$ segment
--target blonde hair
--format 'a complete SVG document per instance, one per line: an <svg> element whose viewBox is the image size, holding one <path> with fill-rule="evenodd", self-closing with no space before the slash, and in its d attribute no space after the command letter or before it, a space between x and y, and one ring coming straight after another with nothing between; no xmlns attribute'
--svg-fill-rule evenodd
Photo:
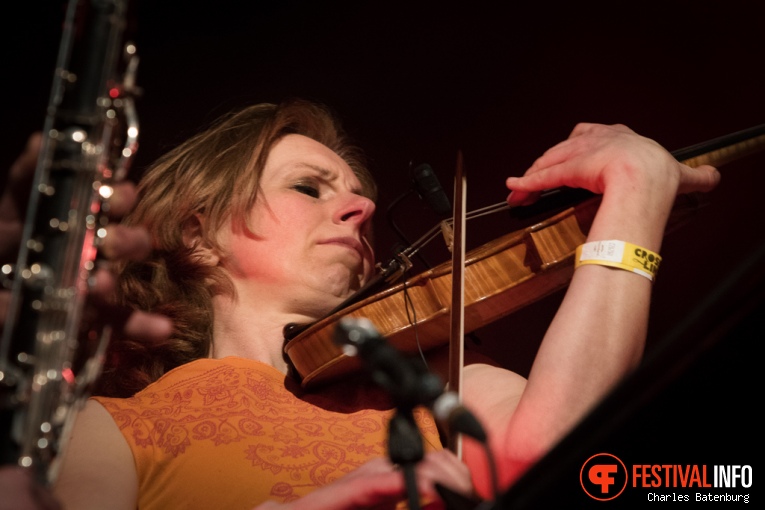
<svg viewBox="0 0 765 510"><path fill-rule="evenodd" d="M129 306L166 315L174 321L174 334L164 343L147 346L139 342L121 339L112 343L103 375L95 393L112 396L130 396L172 369L192 360L208 356L212 337L212 296L234 291L221 269L203 264L184 240L183 230L191 222L198 222L200 242L218 248L215 233L228 220L241 220L248 229L246 218L256 199L261 174L271 147L283 136L293 133L310 137L331 149L347 162L360 179L364 194L375 200L376 188L359 151L350 144L333 114L324 106L301 100L292 100L279 105L259 104L223 116L208 129L195 135L157 160L140 181L138 205L124 223L146 227L154 240L154 253L147 261L127 263L121 268L119 282L122 303Z"/></svg>

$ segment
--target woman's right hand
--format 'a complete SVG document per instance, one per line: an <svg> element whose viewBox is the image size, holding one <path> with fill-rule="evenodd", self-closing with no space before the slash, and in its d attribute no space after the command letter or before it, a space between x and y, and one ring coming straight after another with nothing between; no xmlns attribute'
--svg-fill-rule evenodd
<svg viewBox="0 0 765 510"><path fill-rule="evenodd" d="M375 458L331 484L319 488L300 499L282 504L271 501L259 505L254 510L349 510L362 508L369 509L393 509L406 498L406 489L402 470L384 458ZM469 470L454 454L447 450L428 453L416 466L416 476L419 494L424 507L431 509L444 508L434 485L438 484L466 497L473 496L473 488Z"/></svg>

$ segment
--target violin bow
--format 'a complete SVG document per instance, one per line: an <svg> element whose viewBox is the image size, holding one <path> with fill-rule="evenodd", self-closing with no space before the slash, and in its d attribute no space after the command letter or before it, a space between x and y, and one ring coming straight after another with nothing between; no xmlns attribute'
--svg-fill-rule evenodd
<svg viewBox="0 0 765 510"><path fill-rule="evenodd" d="M451 323L449 349L449 389L462 399L462 371L464 363L464 280L466 204L466 178L464 169L462 152L458 150L455 176L453 222L452 253L452 294L450 319ZM458 458L462 459L461 435L455 432L448 431L448 447Z"/></svg>

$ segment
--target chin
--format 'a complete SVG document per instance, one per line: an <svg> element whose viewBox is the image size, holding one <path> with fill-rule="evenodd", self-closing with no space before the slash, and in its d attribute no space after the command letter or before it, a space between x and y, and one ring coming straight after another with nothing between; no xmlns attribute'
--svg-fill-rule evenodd
<svg viewBox="0 0 765 510"><path fill-rule="evenodd" d="M330 273L324 280L322 290L327 294L337 299L341 302L355 293L367 279L359 276L358 273L351 274L346 270L336 274Z"/></svg>
<svg viewBox="0 0 765 510"><path fill-rule="evenodd" d="M330 311L334 309L342 303L355 292L342 291L338 291L323 289L320 292L316 293L312 302L313 308L323 317Z"/></svg>

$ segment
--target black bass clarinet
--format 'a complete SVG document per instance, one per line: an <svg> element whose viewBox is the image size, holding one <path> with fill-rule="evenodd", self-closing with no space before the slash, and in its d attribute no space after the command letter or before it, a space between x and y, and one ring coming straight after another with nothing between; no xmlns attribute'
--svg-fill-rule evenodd
<svg viewBox="0 0 765 510"><path fill-rule="evenodd" d="M89 285L106 222L105 214L113 184L124 178L137 146L138 125L133 101L137 60L134 46L123 41L127 23L127 0L69 0L43 132L43 137L16 265L2 266L3 285L11 290L11 299L0 345L0 461L29 468L43 485L54 482L74 416L87 397L100 371L109 336L108 328L84 336L83 313Z"/></svg>

